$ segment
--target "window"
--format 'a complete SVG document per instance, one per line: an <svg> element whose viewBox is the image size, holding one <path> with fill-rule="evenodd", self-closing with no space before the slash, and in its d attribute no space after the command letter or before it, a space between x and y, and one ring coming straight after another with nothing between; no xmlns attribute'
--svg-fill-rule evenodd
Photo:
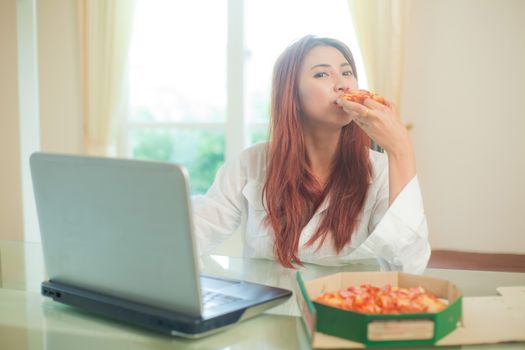
<svg viewBox="0 0 525 350"><path fill-rule="evenodd" d="M366 88L366 82L346 0L290 0L286 1L268 0L263 2L252 0L208 0L181 2L166 0L138 0L130 52L130 112L122 133L122 154L134 158L170 161L182 164L189 170L192 193L204 193L211 184L217 170L227 157L233 155L249 145L267 139L271 78L274 61L284 48L294 40L308 34L335 37L349 44L355 57L361 86ZM230 103L239 106L230 106L229 111L244 111L241 116L227 114L228 95L240 86L243 92L241 101L230 98ZM226 58L235 56L239 46L244 58L239 65ZM245 133L228 133L228 129L237 128L239 119ZM239 32L242 44L227 45L228 39L235 42ZM239 20L235 15L243 15L243 20ZM228 84L228 79L237 83Z"/></svg>

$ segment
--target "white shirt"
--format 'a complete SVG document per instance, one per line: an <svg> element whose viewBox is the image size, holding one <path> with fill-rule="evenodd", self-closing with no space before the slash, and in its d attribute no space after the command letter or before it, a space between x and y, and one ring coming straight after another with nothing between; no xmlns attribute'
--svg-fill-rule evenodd
<svg viewBox="0 0 525 350"><path fill-rule="evenodd" d="M430 256L430 248L428 240L428 231L419 184L416 176L407 184L389 207L388 170L388 160L385 154L370 150L370 158L373 168L373 173L363 211L350 243L337 254L329 238L318 250L318 241L309 247L304 245L316 231L329 203L328 199L322 203L302 232L300 237L298 257L303 262L325 265L342 265L361 259L376 258L382 269L418 273L423 273ZM193 209L197 244L200 254L206 254L227 238L238 228L243 227L244 257L275 259L273 253L273 230L263 223L266 215L262 202L262 191L266 174L266 143L260 143L243 151L237 158L227 162L219 169L215 181L206 194L193 197Z"/></svg>

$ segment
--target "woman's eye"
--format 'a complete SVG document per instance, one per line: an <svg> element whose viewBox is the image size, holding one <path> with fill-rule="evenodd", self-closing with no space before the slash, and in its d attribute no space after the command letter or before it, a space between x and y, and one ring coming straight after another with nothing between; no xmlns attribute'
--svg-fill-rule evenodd
<svg viewBox="0 0 525 350"><path fill-rule="evenodd" d="M318 72L320 73L316 73L314 76L314 78L319 78L328 76L328 74L324 72Z"/></svg>
<svg viewBox="0 0 525 350"><path fill-rule="evenodd" d="M343 75L346 76L353 76L353 72L350 70L343 72Z"/></svg>

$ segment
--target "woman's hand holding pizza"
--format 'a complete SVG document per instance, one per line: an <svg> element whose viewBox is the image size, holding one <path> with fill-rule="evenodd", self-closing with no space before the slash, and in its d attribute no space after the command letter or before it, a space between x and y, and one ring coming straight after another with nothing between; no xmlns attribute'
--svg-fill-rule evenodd
<svg viewBox="0 0 525 350"><path fill-rule="evenodd" d="M401 155L409 153L412 151L408 133L396 111L392 102L388 101L382 97L369 92L365 90L354 90L345 93L336 101L344 110L351 115L352 119L360 127L380 146L390 155Z"/></svg>

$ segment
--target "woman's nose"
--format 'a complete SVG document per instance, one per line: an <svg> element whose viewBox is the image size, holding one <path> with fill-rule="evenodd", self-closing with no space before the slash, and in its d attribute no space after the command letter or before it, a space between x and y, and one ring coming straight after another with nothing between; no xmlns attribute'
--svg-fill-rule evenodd
<svg viewBox="0 0 525 350"><path fill-rule="evenodd" d="M342 92L346 91L350 89L350 87L347 80L342 77L338 77L334 85L334 90L337 92Z"/></svg>

